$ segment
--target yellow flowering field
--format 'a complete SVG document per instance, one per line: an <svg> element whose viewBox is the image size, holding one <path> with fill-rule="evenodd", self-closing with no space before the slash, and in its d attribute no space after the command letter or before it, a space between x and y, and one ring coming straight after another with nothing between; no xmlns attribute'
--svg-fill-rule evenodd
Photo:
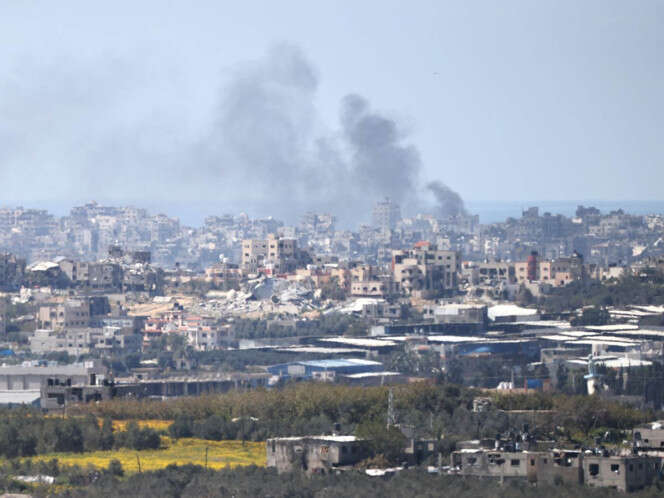
<svg viewBox="0 0 664 498"><path fill-rule="evenodd" d="M170 420L148 419L150 420L134 420L140 428L145 428L147 427L159 431L168 431L169 426L174 422ZM128 424L133 420L113 420L112 422L114 431L125 431ZM103 420L99 418L99 425L103 424Z"/></svg>
<svg viewBox="0 0 664 498"><path fill-rule="evenodd" d="M167 437L162 437L162 448L155 450L148 450L138 451L126 449L80 453L50 453L32 457L32 461L48 461L55 458L63 465L79 465L84 467L90 465L100 468L106 468L112 459L119 459L126 473L133 473L138 471L137 455L140 459L141 471L157 470L172 464L182 465L187 464L205 465L205 451L208 447L208 467L216 469L228 466L233 467L253 464L259 466L266 466L266 446L264 442L220 441L210 441L194 438L182 438L174 441Z"/></svg>

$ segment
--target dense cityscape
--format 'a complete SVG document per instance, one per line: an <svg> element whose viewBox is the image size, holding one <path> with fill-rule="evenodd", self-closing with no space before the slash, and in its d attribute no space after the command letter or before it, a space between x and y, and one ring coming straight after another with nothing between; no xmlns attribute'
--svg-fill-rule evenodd
<svg viewBox="0 0 664 498"><path fill-rule="evenodd" d="M0 498L333 498L413 497L504 498L651 498L664 496L664 181L663 4L662 0L504 1L297 0L104 2L27 0L0 3Z"/></svg>
<svg viewBox="0 0 664 498"><path fill-rule="evenodd" d="M112 446L87 442L89 428L77 438L56 426L71 441L12 442L22 431L5 433L4 456L28 457L51 451L82 452L120 447L140 449L165 445L148 421L164 418L164 430L174 439L265 441L266 465L282 473L328 474L363 471L367 477L390 476L415 466L432 475L493 477L554 484L583 484L632 491L659 483L660 441L664 446L664 429L657 417L664 404L664 215L641 216L580 206L572 218L528 208L519 217L488 225L464 210L445 217L421 214L405 218L395 201L376 201L367 224L352 230L336 230L334 214L304 213L298 226L289 226L274 218L252 219L244 214L207 216L202 227L185 227L176 219L132 207L112 207L90 202L59 218L45 211L19 207L0 209L0 265L2 356L0 391L3 405L36 407L40 412L76 418L85 414L146 422L119 432L108 425ZM319 397L338 384L341 399L360 389L378 398L374 416L329 415L323 405L312 419L290 414L279 420L267 419L260 405L206 418L182 410L179 399L282 391ZM445 410L404 405L404 399L420 395L419 389L448 392L440 402L457 404ZM579 411L601 409L607 420L574 418L567 403Z"/></svg>

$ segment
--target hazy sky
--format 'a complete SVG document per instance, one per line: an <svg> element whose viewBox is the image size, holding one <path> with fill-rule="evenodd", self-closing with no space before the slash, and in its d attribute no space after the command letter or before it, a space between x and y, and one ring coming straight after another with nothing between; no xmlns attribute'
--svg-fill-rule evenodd
<svg viewBox="0 0 664 498"><path fill-rule="evenodd" d="M225 133L237 118L251 134L267 112L276 128L285 118L288 132L258 136L258 140L289 141L279 154L315 168L336 161L337 140L341 135L340 104L347 94L360 94L385 123L396 123L392 136L396 147L419 158L412 182L442 181L469 200L661 199L664 176L664 2L660 1L376 1L194 1L34 2L19 0L0 4L0 201L89 199L206 199L221 195L238 200L266 196L264 173L269 172L271 152L239 160L225 151ZM245 124L242 109L228 110L229 93L245 79L252 79L265 101L257 114ZM242 177L228 171L255 159L266 164ZM271 99L274 94L288 111L273 113ZM271 58L273 47L287 47L285 58ZM320 136L332 152L321 161ZM280 73L284 59L289 70L285 84ZM251 191L252 174L263 187ZM316 160L311 158L311 144L316 143Z"/></svg>

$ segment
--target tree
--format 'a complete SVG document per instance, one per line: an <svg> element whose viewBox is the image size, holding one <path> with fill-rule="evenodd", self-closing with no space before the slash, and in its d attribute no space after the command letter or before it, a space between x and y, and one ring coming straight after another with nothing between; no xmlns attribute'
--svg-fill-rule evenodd
<svg viewBox="0 0 664 498"><path fill-rule="evenodd" d="M515 301L520 305L526 306L534 303L535 299L531 291L522 283L517 292L515 297Z"/></svg>
<svg viewBox="0 0 664 498"><path fill-rule="evenodd" d="M399 464L402 457L407 443L407 439L398 427L392 426L386 428L382 421L368 421L360 424L356 429L355 434L358 438L366 441L366 444L373 456L382 455L390 464Z"/></svg>
<svg viewBox="0 0 664 498"><path fill-rule="evenodd" d="M122 465L120 461L116 459L114 459L109 462L109 464L107 468L107 472L111 475L117 477L121 477L124 475L124 471Z"/></svg>
<svg viewBox="0 0 664 498"><path fill-rule="evenodd" d="M159 448L161 441L158 432L148 427L140 428L137 423L132 421L128 425L126 431L118 433L115 437L115 443L116 447L126 447L137 450L151 449L155 449Z"/></svg>
<svg viewBox="0 0 664 498"><path fill-rule="evenodd" d="M190 417L185 415L181 415L176 417L173 423L169 427L169 433L171 437L176 438L184 438L193 436L193 419Z"/></svg>
<svg viewBox="0 0 664 498"><path fill-rule="evenodd" d="M103 420L103 422L100 433L100 448L103 450L109 450L113 448L114 443L114 439L112 420L108 417Z"/></svg>
<svg viewBox="0 0 664 498"><path fill-rule="evenodd" d="M590 308L584 308L580 317L574 318L570 323L575 326L598 325L604 325L608 323L610 319L608 309L595 306Z"/></svg>

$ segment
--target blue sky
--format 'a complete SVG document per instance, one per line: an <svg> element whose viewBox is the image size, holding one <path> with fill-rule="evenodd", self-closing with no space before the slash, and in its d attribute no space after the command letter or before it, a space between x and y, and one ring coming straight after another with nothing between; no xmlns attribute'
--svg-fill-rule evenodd
<svg viewBox="0 0 664 498"><path fill-rule="evenodd" d="M363 95L374 109L397 122L405 142L419 149L422 182L438 178L470 200L574 200L578 199L661 200L664 151L664 67L661 50L664 45L664 1L458 1L317 1L169 2L161 1L131 2L3 2L0 8L0 180L5 186L4 199L13 201L151 197L214 197L208 176L173 175L153 189L145 185L174 161L194 163L191 144L205 141L214 125L224 86L246 62L260 60L273 45L285 42L297 48L314 69L318 82L312 97L314 127L334 136L339 126L339 101L350 92ZM230 179L218 187L231 200L251 195L238 179ZM141 187L126 190L123 186L133 171ZM101 172L115 168L125 177L122 183ZM143 176L139 172L144 164L152 165Z"/></svg>

